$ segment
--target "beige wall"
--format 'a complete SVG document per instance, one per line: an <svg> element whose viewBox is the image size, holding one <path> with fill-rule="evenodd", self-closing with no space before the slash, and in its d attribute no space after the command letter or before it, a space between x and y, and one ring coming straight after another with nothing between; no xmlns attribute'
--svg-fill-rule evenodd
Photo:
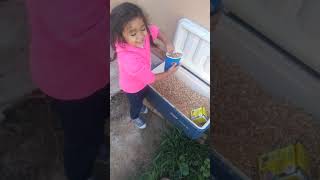
<svg viewBox="0 0 320 180"><path fill-rule="evenodd" d="M210 30L210 0L198 0L200 1L192 0L110 0L111 9L117 5L121 3L126 1L135 3L140 6L149 17L151 23L158 25L162 31L166 33L169 38L173 39L174 34L178 20L183 17L185 17L203 26L208 30Z"/></svg>

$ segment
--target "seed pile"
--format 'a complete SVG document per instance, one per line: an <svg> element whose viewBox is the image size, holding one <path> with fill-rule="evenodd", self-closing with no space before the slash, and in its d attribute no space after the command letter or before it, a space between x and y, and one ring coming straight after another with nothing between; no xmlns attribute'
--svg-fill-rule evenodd
<svg viewBox="0 0 320 180"><path fill-rule="evenodd" d="M311 170L312 174L310 179L317 179L317 171L320 166L320 123L309 114L284 99L278 99L274 98L261 88L261 87L253 77L241 69L241 67L222 59L222 56L217 53L213 56L214 75L214 81L215 96L212 105L216 112L212 114L214 120L214 124L210 134L211 147L216 150L252 179L258 179L258 173L257 160L260 155L288 145L293 143L300 142L306 147L311 159Z"/></svg>
<svg viewBox="0 0 320 180"><path fill-rule="evenodd" d="M164 97L179 110L185 115L190 118L190 114L192 109L199 108L200 106L204 106L208 112L208 116L209 116L210 106L210 99L201 95L198 93L192 90L180 80L178 79L174 76L170 76L169 78L159 81L153 84L153 87Z"/></svg>
<svg viewBox="0 0 320 180"><path fill-rule="evenodd" d="M172 58L177 58L182 56L182 54L177 52L173 52L175 53L169 53L168 56Z"/></svg>

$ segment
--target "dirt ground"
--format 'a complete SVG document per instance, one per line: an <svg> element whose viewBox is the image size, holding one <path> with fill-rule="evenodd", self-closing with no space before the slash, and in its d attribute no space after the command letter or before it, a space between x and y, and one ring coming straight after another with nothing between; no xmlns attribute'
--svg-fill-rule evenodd
<svg viewBox="0 0 320 180"><path fill-rule="evenodd" d="M0 179L7 180L65 180L63 168L63 159L62 155L63 149L63 132L56 116L50 110L48 104L44 98L31 98L31 95L28 95L19 102L8 108L5 112L7 118L0 123ZM101 178L107 176L106 166L100 163L96 163L95 174Z"/></svg>
<svg viewBox="0 0 320 180"><path fill-rule="evenodd" d="M214 85L213 112L213 126L211 134L211 146L233 163L237 167L247 175L253 179L258 179L257 159L261 154L269 152L278 148L286 146L292 143L301 142L306 148L311 158L311 179L317 179L320 166L320 124L312 116L301 109L294 106L287 101L273 98L259 86L259 84L248 74L241 70L239 66L230 63L226 60L216 51L213 58L214 76Z"/></svg>
<svg viewBox="0 0 320 180"><path fill-rule="evenodd" d="M150 109L147 115L143 115L146 119L147 127L141 130L137 128L130 122L129 111L129 105L125 94L120 93L112 97L110 107L111 107L110 128L111 148L110 157L110 176L111 180L118 180L137 179L140 174L147 168L150 163L155 151L159 145L161 135L170 125L166 121L155 114Z"/></svg>
<svg viewBox="0 0 320 180"><path fill-rule="evenodd" d="M43 99L31 99L29 100L24 100L5 111L7 117L0 125L0 175L1 179L20 180L24 180L63 179L62 156L61 157L63 139L62 138L62 131L54 128L53 124L55 120L53 116L48 114L48 107L46 103Z"/></svg>

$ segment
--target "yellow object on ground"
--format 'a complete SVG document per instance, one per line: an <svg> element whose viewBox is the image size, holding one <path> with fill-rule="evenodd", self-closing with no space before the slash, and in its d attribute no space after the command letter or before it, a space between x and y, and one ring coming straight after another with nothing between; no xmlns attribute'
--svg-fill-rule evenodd
<svg viewBox="0 0 320 180"><path fill-rule="evenodd" d="M304 147L300 142L296 144L292 144L284 148L273 151L260 156L258 161L259 165L259 169L260 179L263 180L307 180L310 175L309 158L307 153Z"/></svg>
<svg viewBox="0 0 320 180"><path fill-rule="evenodd" d="M199 126L202 126L207 122L208 118L207 113L205 107L202 107L195 109L191 111L191 120Z"/></svg>

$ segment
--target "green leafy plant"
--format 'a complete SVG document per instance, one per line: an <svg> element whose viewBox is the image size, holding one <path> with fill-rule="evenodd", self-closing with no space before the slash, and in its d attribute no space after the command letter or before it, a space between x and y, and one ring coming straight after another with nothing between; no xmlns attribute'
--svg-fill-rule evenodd
<svg viewBox="0 0 320 180"><path fill-rule="evenodd" d="M209 151L208 145L199 143L186 137L181 130L175 128L170 130L162 136L162 140L160 146L155 155L152 162L149 170L144 173L140 176L140 180L158 180L162 177L167 177L171 180L204 180L209 179L210 175L210 161L208 157Z"/></svg>

